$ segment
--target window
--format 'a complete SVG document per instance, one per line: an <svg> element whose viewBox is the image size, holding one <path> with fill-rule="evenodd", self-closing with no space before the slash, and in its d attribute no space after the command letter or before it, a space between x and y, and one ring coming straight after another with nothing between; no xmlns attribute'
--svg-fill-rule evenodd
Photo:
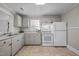
<svg viewBox="0 0 79 59"><path fill-rule="evenodd" d="M30 27L34 29L40 30L40 20L30 20Z"/></svg>

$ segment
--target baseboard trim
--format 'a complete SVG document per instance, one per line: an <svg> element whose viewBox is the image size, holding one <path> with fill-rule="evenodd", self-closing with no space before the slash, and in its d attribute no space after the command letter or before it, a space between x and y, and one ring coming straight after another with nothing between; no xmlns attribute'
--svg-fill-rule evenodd
<svg viewBox="0 0 79 59"><path fill-rule="evenodd" d="M76 49L69 45L67 45L67 48L72 51L78 55L79 55L79 50Z"/></svg>
<svg viewBox="0 0 79 59"><path fill-rule="evenodd" d="M26 44L23 46L41 46L41 44Z"/></svg>

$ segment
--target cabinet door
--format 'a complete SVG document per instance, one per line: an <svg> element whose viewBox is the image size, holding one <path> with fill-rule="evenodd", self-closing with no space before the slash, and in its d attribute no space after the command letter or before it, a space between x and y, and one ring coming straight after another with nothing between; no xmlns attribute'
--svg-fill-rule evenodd
<svg viewBox="0 0 79 59"><path fill-rule="evenodd" d="M5 39L7 40L0 41L1 46L0 47L0 55L3 56L10 56L11 54L11 39Z"/></svg>
<svg viewBox="0 0 79 59"><path fill-rule="evenodd" d="M18 27L21 27L22 25L22 17L20 15L16 15L15 18L14 22L15 24L14 25Z"/></svg>
<svg viewBox="0 0 79 59"><path fill-rule="evenodd" d="M20 33L17 37L18 38L17 41L18 46L18 50L22 48L23 44L23 37Z"/></svg>
<svg viewBox="0 0 79 59"><path fill-rule="evenodd" d="M28 27L29 25L29 19L28 21L27 17L23 17L23 21L22 26L24 27Z"/></svg>
<svg viewBox="0 0 79 59"><path fill-rule="evenodd" d="M14 55L18 50L18 42L17 44L18 40L17 41L18 38L16 36L12 38L12 55Z"/></svg>
<svg viewBox="0 0 79 59"><path fill-rule="evenodd" d="M18 34L20 35L16 35L13 39L12 37L12 55L16 55L14 54L24 45L23 34Z"/></svg>
<svg viewBox="0 0 79 59"><path fill-rule="evenodd" d="M31 35L30 33L25 33L25 37L24 35L25 41L24 40L25 44L25 45L32 44Z"/></svg>
<svg viewBox="0 0 79 59"><path fill-rule="evenodd" d="M20 34L19 36L20 42L21 47L24 46L24 34Z"/></svg>
<svg viewBox="0 0 79 59"><path fill-rule="evenodd" d="M41 44L41 38L40 33L35 33L35 35L33 35L33 43L36 44Z"/></svg>
<svg viewBox="0 0 79 59"><path fill-rule="evenodd" d="M26 45L37 44L41 44L41 42L40 33L35 32L31 32L29 33L25 33L25 43Z"/></svg>

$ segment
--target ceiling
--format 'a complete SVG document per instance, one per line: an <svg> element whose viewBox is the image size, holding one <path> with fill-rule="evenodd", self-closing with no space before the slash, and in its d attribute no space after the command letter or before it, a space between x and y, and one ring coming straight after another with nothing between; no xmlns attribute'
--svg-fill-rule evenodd
<svg viewBox="0 0 79 59"><path fill-rule="evenodd" d="M33 3L5 3L3 4L11 10L16 11L14 12L19 13L23 15L33 16L37 16L48 15L61 15L69 11L73 8L77 6L79 4L77 3L78 4L72 3L48 3L44 5L37 5Z"/></svg>
<svg viewBox="0 0 79 59"><path fill-rule="evenodd" d="M9 16L4 12L0 11L0 20L4 20L9 18Z"/></svg>

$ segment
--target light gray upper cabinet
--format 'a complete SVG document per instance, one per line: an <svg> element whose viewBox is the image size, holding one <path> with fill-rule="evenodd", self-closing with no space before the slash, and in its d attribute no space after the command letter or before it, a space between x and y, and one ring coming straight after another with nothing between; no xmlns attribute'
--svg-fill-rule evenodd
<svg viewBox="0 0 79 59"><path fill-rule="evenodd" d="M0 41L0 56L10 56L11 54L11 39L7 39Z"/></svg>
<svg viewBox="0 0 79 59"><path fill-rule="evenodd" d="M23 25L22 23L23 26L21 27L29 27L29 19L27 17L23 16Z"/></svg>
<svg viewBox="0 0 79 59"><path fill-rule="evenodd" d="M22 17L21 16L17 14L15 17L14 24L14 26L18 27L22 27Z"/></svg>

